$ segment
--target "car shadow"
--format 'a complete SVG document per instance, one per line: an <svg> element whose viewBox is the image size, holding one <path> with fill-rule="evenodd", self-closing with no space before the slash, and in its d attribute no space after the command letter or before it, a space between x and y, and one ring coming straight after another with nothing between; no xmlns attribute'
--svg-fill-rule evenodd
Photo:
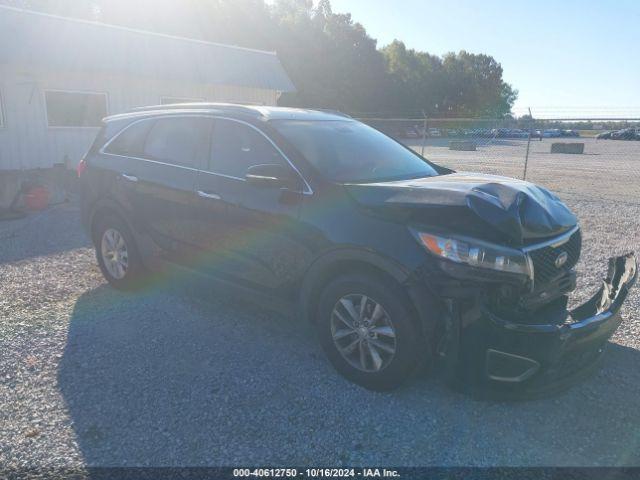
<svg viewBox="0 0 640 480"><path fill-rule="evenodd" d="M80 296L70 321L66 345L57 376L82 455L88 466L310 465L640 465L640 372L640 351L611 343L602 371L589 380L560 395L540 400L513 403L480 401L452 391L434 377L420 376L396 392L374 393L341 379L325 360L310 328L291 315L269 312L237 295L212 290L206 282L190 281L164 285L136 294L123 294L103 285Z"/></svg>

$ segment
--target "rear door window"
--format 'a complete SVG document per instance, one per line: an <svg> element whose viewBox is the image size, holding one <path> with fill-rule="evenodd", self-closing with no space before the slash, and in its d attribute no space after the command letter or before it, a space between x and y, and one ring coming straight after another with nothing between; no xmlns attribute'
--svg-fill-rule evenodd
<svg viewBox="0 0 640 480"><path fill-rule="evenodd" d="M174 165L199 169L205 164L209 156L210 146L210 135L212 124L212 119L201 117L181 117L179 118L164 118L157 120L147 136L144 148L143 156L149 159L168 163Z"/></svg>
<svg viewBox="0 0 640 480"><path fill-rule="evenodd" d="M216 119L214 129L211 152L208 169L212 172L240 178L244 178L247 168L254 165L265 164L279 164L286 165L286 161L273 145L260 133L250 126L230 120Z"/></svg>

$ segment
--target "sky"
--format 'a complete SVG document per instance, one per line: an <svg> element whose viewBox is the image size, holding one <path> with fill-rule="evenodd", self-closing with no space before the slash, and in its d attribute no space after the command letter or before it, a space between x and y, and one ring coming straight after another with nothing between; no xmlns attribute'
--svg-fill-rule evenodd
<svg viewBox="0 0 640 480"><path fill-rule="evenodd" d="M511 0L507 1L489 0L330 0L335 13L351 12L353 20L363 24L370 36L378 40L378 46L383 46L395 39L401 40L410 48L440 55L452 51L464 50L492 55L503 67L505 79L520 92L513 111L520 116L530 107L535 117L640 117L640 0L618 0L614 2L587 0Z"/></svg>

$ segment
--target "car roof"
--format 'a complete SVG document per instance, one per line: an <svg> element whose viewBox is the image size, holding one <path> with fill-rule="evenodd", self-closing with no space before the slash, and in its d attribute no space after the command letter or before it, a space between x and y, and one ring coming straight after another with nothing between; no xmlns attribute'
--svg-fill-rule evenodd
<svg viewBox="0 0 640 480"><path fill-rule="evenodd" d="M185 113L194 114L201 113L230 116L237 116L241 118L253 118L263 120L303 120L307 121L338 120L352 119L347 115L338 111L296 108L227 103L181 103L168 105L157 105L135 108L129 112L106 117L103 121L108 122L130 118L152 117L162 115L185 114Z"/></svg>

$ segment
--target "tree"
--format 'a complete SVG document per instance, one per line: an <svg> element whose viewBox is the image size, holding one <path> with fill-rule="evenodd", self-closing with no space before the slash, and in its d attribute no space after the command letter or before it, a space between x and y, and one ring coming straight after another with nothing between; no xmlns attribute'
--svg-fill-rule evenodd
<svg viewBox="0 0 640 480"><path fill-rule="evenodd" d="M387 70L392 86L392 93L387 106L391 111L406 112L423 112L429 115L436 112L441 98L441 92L443 87L442 62L440 58L436 56L406 48L403 42L396 40L382 49L386 62Z"/></svg>
<svg viewBox="0 0 640 480"><path fill-rule="evenodd" d="M383 57L376 47L376 41L368 36L363 26L353 22L349 14L334 14L328 0L322 0L315 9L310 0L279 0L271 12L277 24L276 37L276 49L287 71L299 91L282 97L283 104L300 106L299 105L355 111L370 111L382 93L385 80L385 63Z"/></svg>
<svg viewBox="0 0 640 480"><path fill-rule="evenodd" d="M472 54L462 50L458 54L449 53L444 56L442 64L444 73L444 83L445 87L440 106L440 113L459 115L476 115L501 117L509 113L518 93L508 84L502 78L503 71L501 66L493 57L483 54Z"/></svg>

